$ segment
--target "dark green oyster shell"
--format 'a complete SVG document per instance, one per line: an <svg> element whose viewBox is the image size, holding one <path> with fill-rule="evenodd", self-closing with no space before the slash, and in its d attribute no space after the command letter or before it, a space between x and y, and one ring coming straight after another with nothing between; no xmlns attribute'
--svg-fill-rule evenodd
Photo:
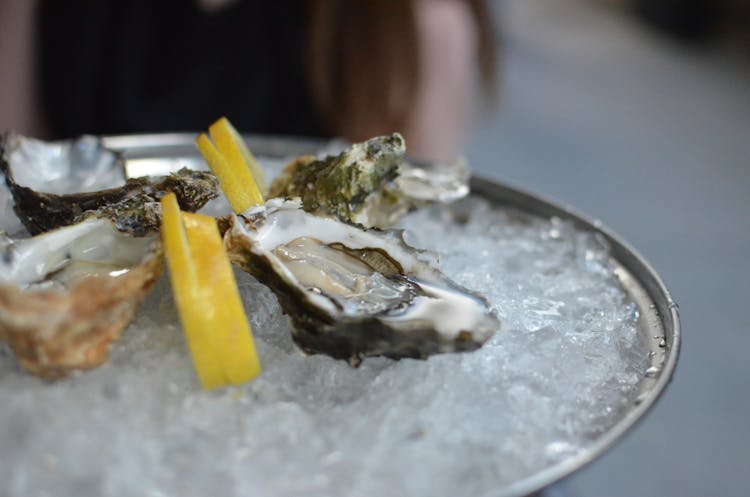
<svg viewBox="0 0 750 497"><path fill-rule="evenodd" d="M312 156L302 156L289 163L280 176L273 181L270 190L270 197L301 198L305 211L320 215L333 215L346 222L366 227L389 228L411 211L436 202L449 203L464 197L469 193L469 171L465 160L461 158L445 162L418 162L404 158L405 146L403 138L398 134L373 138L365 142L353 145L339 155L318 159Z"/></svg>
<svg viewBox="0 0 750 497"><path fill-rule="evenodd" d="M301 197L304 210L309 212L333 215L346 222L366 225L367 208L371 197L381 191L384 185L391 181L396 177L405 152L405 143L401 134L395 133L391 135L373 138L362 143L355 144L347 150L336 156L330 156L319 160L309 156L301 157L289 164L283 173L273 181L270 190L270 197Z"/></svg>

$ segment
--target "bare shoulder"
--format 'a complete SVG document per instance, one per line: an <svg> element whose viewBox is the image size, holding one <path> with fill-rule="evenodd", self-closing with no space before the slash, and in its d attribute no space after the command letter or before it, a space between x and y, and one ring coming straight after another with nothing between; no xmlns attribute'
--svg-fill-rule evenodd
<svg viewBox="0 0 750 497"><path fill-rule="evenodd" d="M450 51L443 56L460 55L474 55L477 47L477 29L471 9L468 3L462 0L416 0L415 5L415 12L418 25L420 40L424 42L426 50L437 51L442 48Z"/></svg>

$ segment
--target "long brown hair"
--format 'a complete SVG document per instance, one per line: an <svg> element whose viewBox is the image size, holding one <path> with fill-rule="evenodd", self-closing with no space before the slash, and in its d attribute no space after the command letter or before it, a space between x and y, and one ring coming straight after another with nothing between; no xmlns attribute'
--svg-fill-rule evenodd
<svg viewBox="0 0 750 497"><path fill-rule="evenodd" d="M420 51L415 10L416 0L310 0L308 21L306 54L308 82L312 99L329 132L353 139L361 139L373 134L404 129L413 105L420 80ZM479 68L486 93L493 96L496 78L495 32L486 3L482 0L454 0L467 2L477 26Z"/></svg>

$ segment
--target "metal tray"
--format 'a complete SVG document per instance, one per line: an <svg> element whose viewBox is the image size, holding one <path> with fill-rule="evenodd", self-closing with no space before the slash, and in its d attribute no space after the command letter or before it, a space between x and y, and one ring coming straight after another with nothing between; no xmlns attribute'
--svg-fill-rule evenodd
<svg viewBox="0 0 750 497"><path fill-rule="evenodd" d="M568 207L561 206L524 191L479 177L473 177L471 183L472 193L484 197L497 205L511 206L527 213L548 218L554 216L571 221L576 227L597 233L609 243L616 275L640 310L639 327L651 349L650 366L632 403L623 412L619 420L581 453L502 489L502 496L520 496L533 494L578 470L598 457L611 447L640 419L649 411L668 385L675 369L680 349L680 324L677 306L659 276L637 252L618 236L600 223L592 220ZM104 138L105 145L124 153L127 160L127 175L162 174L184 167L206 168L193 143L196 133L170 133L162 134L113 136ZM245 136L249 145L257 155L274 158L282 158L316 152L327 145L325 141L303 138L287 138L267 136Z"/></svg>

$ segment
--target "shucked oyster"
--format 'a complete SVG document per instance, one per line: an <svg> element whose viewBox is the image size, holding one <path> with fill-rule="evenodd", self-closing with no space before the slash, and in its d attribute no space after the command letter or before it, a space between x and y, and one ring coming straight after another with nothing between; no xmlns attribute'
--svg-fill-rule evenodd
<svg viewBox="0 0 750 497"><path fill-rule="evenodd" d="M420 259L417 251L404 243L398 231L363 230L332 218L313 215L304 211L297 201L272 199L254 215L231 217L224 239L231 260L272 288L277 295L284 309L292 317L294 340L304 350L311 353L323 353L357 363L362 356L384 355L393 358L412 357L423 358L436 353L476 349L490 337L498 327L498 321L490 311L485 300L466 291Z"/></svg>
<svg viewBox="0 0 750 497"><path fill-rule="evenodd" d="M74 141L48 143L8 132L0 138L0 169L15 201L14 210L30 233L35 234L75 223L90 215L109 218L115 221L120 229L132 231L140 235L159 227L159 200L166 192L175 192L182 210L197 211L208 201L218 196L218 182L211 173L184 169L161 179L139 178L124 180L123 158L118 154L103 147L99 139L87 135Z"/></svg>
<svg viewBox="0 0 750 497"><path fill-rule="evenodd" d="M275 178L271 185L270 197L301 197L305 211L334 215L345 221L368 227L390 227L409 211L426 204L436 202L448 203L466 196L469 191L469 175L465 162L460 159L449 163L419 164L404 158L405 142L401 134L377 137L362 143L355 144L338 155L319 159L312 156L302 156L289 163L279 177Z"/></svg>
<svg viewBox="0 0 750 497"><path fill-rule="evenodd" d="M108 355L109 346L131 320L139 303L147 294L159 276L162 268L161 246L157 235L135 237L118 231L108 219L89 219L80 223L26 239L13 240L3 235L0 239L0 340L7 341L22 366L35 375L50 379L62 377L73 371L92 368L104 362Z"/></svg>

